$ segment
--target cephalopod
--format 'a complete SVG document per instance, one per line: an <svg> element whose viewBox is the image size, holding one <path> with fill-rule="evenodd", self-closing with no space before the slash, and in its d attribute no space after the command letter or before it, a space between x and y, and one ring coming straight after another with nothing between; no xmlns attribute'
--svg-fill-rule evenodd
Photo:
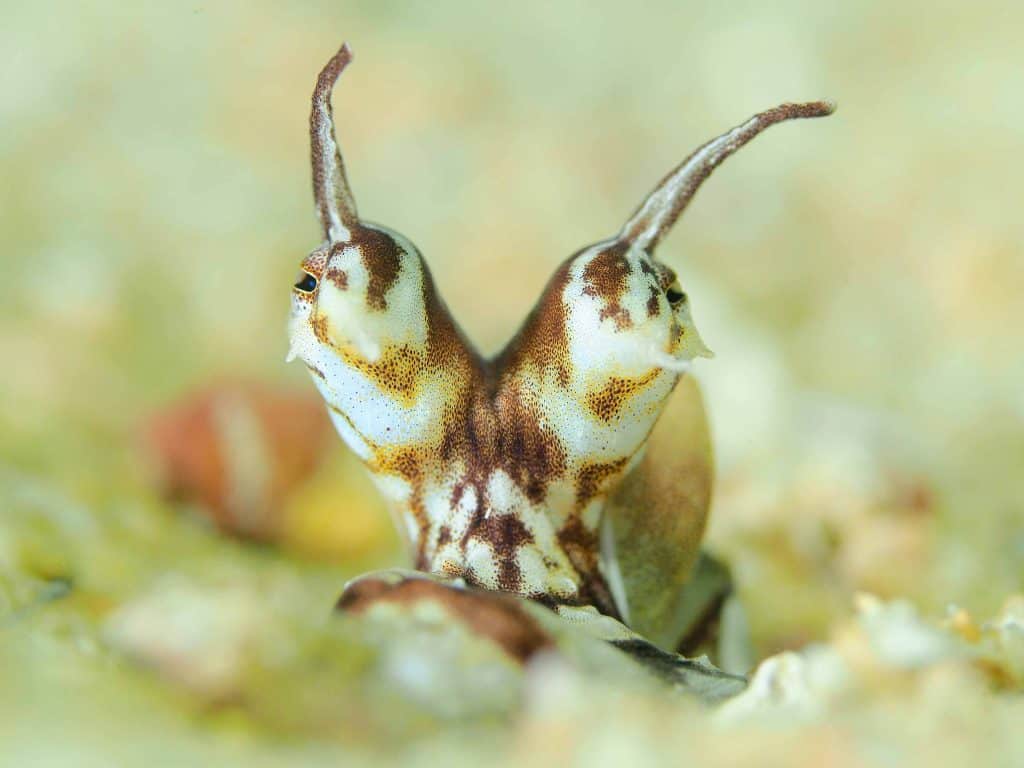
<svg viewBox="0 0 1024 768"><path fill-rule="evenodd" d="M292 294L289 353L307 366L343 439L361 459L393 511L417 569L449 584L511 593L538 601L570 617L588 612L613 619L667 650L680 648L703 609L691 599L697 572L718 567L699 550L711 496L712 467L707 424L698 387L687 373L695 357L710 355L693 323L689 300L672 268L655 257L656 249L714 167L766 128L789 119L829 115L835 107L826 101L784 105L759 113L699 148L663 178L617 232L574 253L559 265L519 331L497 355L485 358L474 349L441 299L425 260L407 237L360 217L337 142L330 98L334 84L352 58L346 44L322 68L313 94L310 127L314 195L323 239L302 262ZM696 601L709 604L722 596L714 589Z"/></svg>

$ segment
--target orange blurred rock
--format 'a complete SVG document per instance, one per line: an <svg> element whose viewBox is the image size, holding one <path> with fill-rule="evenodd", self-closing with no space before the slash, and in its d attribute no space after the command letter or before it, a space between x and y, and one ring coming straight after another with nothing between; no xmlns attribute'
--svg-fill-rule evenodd
<svg viewBox="0 0 1024 768"><path fill-rule="evenodd" d="M250 383L224 382L199 390L154 414L143 427L143 442L160 488L169 497L198 504L221 530L248 538L270 541L278 536L282 522L282 510L289 493L313 472L329 448L330 423L319 398Z"/></svg>

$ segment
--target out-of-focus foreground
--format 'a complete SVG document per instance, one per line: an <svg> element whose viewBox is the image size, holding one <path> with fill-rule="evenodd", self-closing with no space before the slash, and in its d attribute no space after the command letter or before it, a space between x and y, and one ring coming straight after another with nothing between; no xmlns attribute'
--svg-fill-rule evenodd
<svg viewBox="0 0 1024 768"><path fill-rule="evenodd" d="M931 765L969 755L1024 763L1020 690L1024 670L1024 548L1024 302L1024 155L1023 8L1006 3L689 4L657 2L638 10L573 4L369 3L54 4L7 4L0 27L0 171L0 260L0 723L0 758L15 765L194 762L221 765L373 759L431 745L430 761L525 756L641 764L700 757L708 764L890 763L914 755ZM308 99L317 69L345 38L356 54L334 100L340 138L361 212L410 236L428 258L442 293L471 338L490 352L511 334L562 257L615 231L654 183L695 146L758 110L783 101L836 98L836 116L774 128L716 172L660 252L688 290L699 329L718 357L697 364L714 431L719 476L708 545L731 561L760 658L791 649L769 672L790 697L759 708L758 690L715 714L600 670L603 657L573 664L550 659L523 674L463 637L442 644L464 677L438 676L445 665L367 625L329 619L343 581L368 567L402 562L390 523L361 471L333 437L301 454L325 457L308 480L281 498L274 523L247 521L248 533L273 544L240 543L157 493L139 445L176 439L142 426L187 391L312 390L298 366L285 366L285 314L295 266L317 239L307 156ZM282 435L298 456L303 433Z"/></svg>

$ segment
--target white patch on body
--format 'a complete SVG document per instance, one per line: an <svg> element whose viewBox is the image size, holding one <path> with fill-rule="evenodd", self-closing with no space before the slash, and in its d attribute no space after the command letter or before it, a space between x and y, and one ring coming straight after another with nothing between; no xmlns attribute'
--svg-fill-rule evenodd
<svg viewBox="0 0 1024 768"><path fill-rule="evenodd" d="M623 622L628 625L631 623L628 596L623 576L619 566L616 550L614 530L609 517L605 517L601 524L600 539L601 546L600 555L600 566Z"/></svg>

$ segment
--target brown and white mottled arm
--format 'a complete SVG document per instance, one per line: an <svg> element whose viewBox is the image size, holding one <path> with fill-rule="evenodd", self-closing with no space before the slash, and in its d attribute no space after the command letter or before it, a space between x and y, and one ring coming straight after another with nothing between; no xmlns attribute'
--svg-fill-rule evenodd
<svg viewBox="0 0 1024 768"><path fill-rule="evenodd" d="M651 547L629 550L647 524L676 545L654 557L672 589L692 561L707 502L694 497L683 524L671 516L680 503L671 485L672 460L653 444L641 464L642 450L679 379L696 356L709 354L692 322L688 301L671 268L654 258L654 248L716 165L766 127L782 120L827 114L832 107L822 102L770 109L700 148L657 186L616 236L581 250L559 267L532 313L508 347L495 360L482 360L460 332L436 291L425 262L408 238L359 216L338 146L330 100L332 87L353 56L344 45L321 71L313 94L310 128L314 194L323 240L304 260L292 294L291 353L308 367L342 437L364 462L396 513L418 568L480 587L518 593L555 606L594 606L608 616L644 615L645 594L631 574L638 558L653 558ZM615 507L622 530L635 527L601 568L600 522L609 498L627 475L640 486L632 501ZM703 484L711 470L703 464L686 468L694 482Z"/></svg>
<svg viewBox="0 0 1024 768"><path fill-rule="evenodd" d="M336 137L331 98L333 87L353 58L347 43L328 62L317 77L310 113L310 137L313 189L323 240L301 263L300 276L292 293L289 357L303 361L326 403L334 424L350 448L363 460L395 509L400 529L416 554L429 527L424 497L424 484L439 471L439 456L448 433L458 428L465 405L482 376L482 362L463 336L437 292L426 263L412 242L396 231L364 220L358 213Z"/></svg>
<svg viewBox="0 0 1024 768"><path fill-rule="evenodd" d="M828 101L784 105L760 113L701 147L670 173L650 193L616 236L579 250L558 269L529 318L495 363L499 394L508 391L537 404L540 417L567 447L568 460L615 462L632 456L644 441L681 372L685 372L694 357L710 355L693 325L688 298L680 287L674 271L655 257L654 249L672 227L703 182L722 161L771 125L787 120L829 115L835 107Z"/></svg>

